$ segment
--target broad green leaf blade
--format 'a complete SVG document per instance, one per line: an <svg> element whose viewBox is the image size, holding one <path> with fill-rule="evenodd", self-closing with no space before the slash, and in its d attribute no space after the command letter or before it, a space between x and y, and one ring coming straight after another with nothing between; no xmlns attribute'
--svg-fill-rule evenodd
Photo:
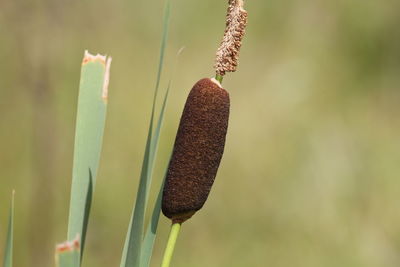
<svg viewBox="0 0 400 267"><path fill-rule="evenodd" d="M99 164L106 115L109 72L111 62L111 58L99 55L94 56L85 51L85 55L82 64L78 103L73 164L73 171L68 229L68 240L73 240L78 234L81 238L80 247L81 254L83 254L86 232L93 192Z"/></svg>
<svg viewBox="0 0 400 267"><path fill-rule="evenodd" d="M6 242L4 254L4 259L3 266L6 267L12 267L13 265L13 245L14 217L14 196L15 192L13 190L12 196L9 214L8 229Z"/></svg>
<svg viewBox="0 0 400 267"><path fill-rule="evenodd" d="M57 245L56 250L56 266L59 267L79 267L80 265L80 247L79 236L78 236L73 240L64 242L64 243Z"/></svg>
<svg viewBox="0 0 400 267"><path fill-rule="evenodd" d="M158 144L159 134L156 139L153 136L153 129L155 108L163 65L168 30L169 16L169 1L167 1L164 13L163 28L163 35L161 43L160 54L157 78L153 100L152 110L145 151L140 178L139 186L134 209L127 234L120 266L123 267L136 267L140 266L140 259L142 246L144 227L144 220L147 202L148 201L149 189L151 185L151 179L155 156Z"/></svg>

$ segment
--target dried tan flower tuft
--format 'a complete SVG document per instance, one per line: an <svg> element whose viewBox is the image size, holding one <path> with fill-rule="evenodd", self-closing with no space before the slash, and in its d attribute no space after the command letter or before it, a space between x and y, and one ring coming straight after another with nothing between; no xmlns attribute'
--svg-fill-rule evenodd
<svg viewBox="0 0 400 267"><path fill-rule="evenodd" d="M220 46L217 51L216 56L216 61L214 66L216 73L222 76L227 72L235 72L238 64L239 51L242 43L242 39L245 33L245 29L247 22L247 12L243 8L244 0L229 0L229 6L227 11L226 24L225 32Z"/></svg>

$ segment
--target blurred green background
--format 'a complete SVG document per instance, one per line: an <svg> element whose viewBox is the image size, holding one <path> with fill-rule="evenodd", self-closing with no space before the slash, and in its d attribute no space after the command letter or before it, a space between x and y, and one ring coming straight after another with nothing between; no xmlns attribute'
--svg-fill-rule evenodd
<svg viewBox="0 0 400 267"><path fill-rule="evenodd" d="M231 117L225 153L213 190L204 208L182 227L172 266L214 266L335 267L340 266L363 267L400 266L400 216L399 212L400 186L400 104L400 2L396 0L373 1L357 0L278 0L258 1L246 2L249 18L247 34L243 44L238 72L226 76L223 84L231 93ZM3 249L11 190L16 189L15 266L53 266L53 246L66 238L76 110L81 61L85 50L112 55L109 103L103 150L90 221L84 266L118 266L138 182L148 125L160 45L164 1L46 0L1 0L0 8L0 258ZM223 33L227 1L203 0L172 0L169 40L162 89L173 74L175 54L183 46L187 47L179 59L167 109L154 185L159 185L188 91L198 79L212 76L214 55ZM169 229L169 221L162 216L152 266L159 266Z"/></svg>

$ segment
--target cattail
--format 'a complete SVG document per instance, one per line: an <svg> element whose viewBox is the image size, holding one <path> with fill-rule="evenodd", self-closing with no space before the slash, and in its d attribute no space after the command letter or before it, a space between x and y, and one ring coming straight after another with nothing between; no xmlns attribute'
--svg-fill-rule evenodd
<svg viewBox="0 0 400 267"><path fill-rule="evenodd" d="M247 13L243 8L244 0L229 0L226 21L226 26L223 38L216 54L216 61L214 66L217 80L205 78L197 82L192 89L189 95L184 108L175 142L174 149L169 166L163 193L162 206L163 213L175 223L181 223L188 219L204 205L212 186L223 154L228 123L230 102L228 92L222 88L220 83L225 73L235 71L238 64L238 57L247 22Z"/></svg>
<svg viewBox="0 0 400 267"><path fill-rule="evenodd" d="M214 67L216 75L213 79L204 78L197 82L193 87L187 99L178 130L170 163L168 169L163 192L162 205L162 213L172 220L171 229L161 267L169 267L178 234L182 223L188 219L197 211L202 208L207 199L214 181L223 154L228 124L230 103L229 93L220 86L226 72L234 72L238 64L239 53L247 22L247 13L243 8L244 0L228 0L228 7L226 19L226 26L223 38L216 54L216 59Z"/></svg>
<svg viewBox="0 0 400 267"><path fill-rule="evenodd" d="M197 82L190 92L186 102L175 141L174 148L168 170L163 193L162 208L163 213L175 223L181 223L189 218L204 205L214 181L223 154L228 124L230 100L229 99L229 93L221 87L220 83L214 79L204 78Z"/></svg>

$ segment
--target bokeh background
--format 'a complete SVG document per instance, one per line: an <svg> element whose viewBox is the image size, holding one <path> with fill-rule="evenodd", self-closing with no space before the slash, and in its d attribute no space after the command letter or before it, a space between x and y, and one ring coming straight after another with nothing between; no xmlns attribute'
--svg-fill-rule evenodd
<svg viewBox="0 0 400 267"><path fill-rule="evenodd" d="M230 125L224 157L213 190L204 208L182 227L172 266L216 266L333 267L340 266L363 267L400 266L400 140L400 31L400 1L330 0L254 0L246 3L249 19L247 34L243 44L238 72L226 76L223 85L230 91L232 104ZM66 238L76 110L81 61L84 49L109 55L113 56L108 111L102 157L92 208L84 266L118 266L137 186L146 137L159 53L164 2L160 0L137 1L73 0L1 0L0 8L0 257L3 249L11 190L16 189L15 266L54 266L53 246ZM153 193L155 195L173 142L182 108L189 89L199 78L212 76L214 55L224 29L226 1L204 0L172 0L170 31L162 87L166 87L169 77L174 76L162 137ZM159 266L169 229L169 221L162 216L152 266ZM175 54L182 46L186 46L174 75Z"/></svg>

